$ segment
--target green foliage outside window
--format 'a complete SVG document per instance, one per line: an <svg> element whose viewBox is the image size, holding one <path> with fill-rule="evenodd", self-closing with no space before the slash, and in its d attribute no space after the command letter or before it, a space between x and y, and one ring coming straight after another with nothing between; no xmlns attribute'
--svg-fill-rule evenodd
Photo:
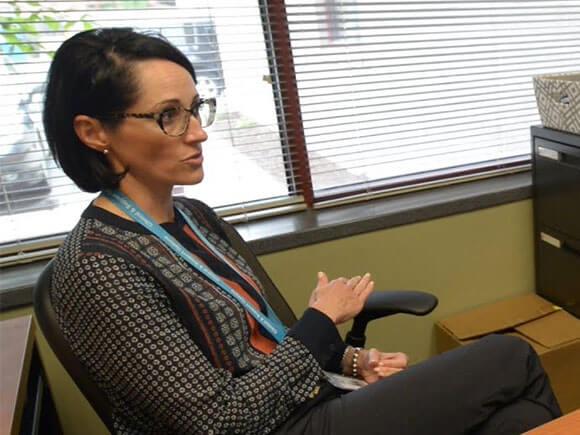
<svg viewBox="0 0 580 435"><path fill-rule="evenodd" d="M33 1L19 1L13 0L8 2L8 13L1 18L0 46L3 62L9 66L14 63L13 58L25 55L37 57L44 54L51 58L54 52L46 48L42 40L42 36L50 32L64 32L88 30L95 26L87 14L77 17L73 20L64 12L49 6L49 2ZM150 0L119 0L100 2L99 9L143 9L150 5Z"/></svg>
<svg viewBox="0 0 580 435"><path fill-rule="evenodd" d="M76 27L83 29L89 29L93 27L91 21L85 21L86 15L82 16L79 20L71 21L61 12L57 11L53 8L47 7L38 1L14 1L8 2L8 16L2 18L0 38L5 42L2 51L6 56L2 56L5 63L10 63L10 55L16 55L20 54L35 55L44 52L49 56L53 54L45 48L39 35L51 31L58 32L69 31Z"/></svg>

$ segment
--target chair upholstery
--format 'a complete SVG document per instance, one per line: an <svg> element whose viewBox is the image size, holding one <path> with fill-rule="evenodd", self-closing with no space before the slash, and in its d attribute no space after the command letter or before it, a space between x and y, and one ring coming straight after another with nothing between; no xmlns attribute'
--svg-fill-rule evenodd
<svg viewBox="0 0 580 435"><path fill-rule="evenodd" d="M58 324L50 296L51 279L54 267L52 259L44 269L39 277L33 292L34 310L37 322L51 348L68 373L92 406L108 429L113 433L113 425L111 407L106 397L102 391L91 379L86 369L74 354Z"/></svg>
<svg viewBox="0 0 580 435"><path fill-rule="evenodd" d="M35 287L33 296L35 313L38 323L48 342L57 357L109 430L113 433L113 426L111 406L103 391L92 381L86 369L74 354L57 322L50 296L51 281L54 265L51 259L41 274ZM349 344L363 347L365 342L365 330L368 323L375 319L399 313L406 313L416 315L425 315L431 312L437 305L437 297L427 293L414 291L395 291L379 292L375 291L369 298L363 310L353 322L353 328L347 335L346 340ZM282 321L288 325L292 325L296 321L296 317L287 303L248 246L229 223L223 222L222 226L225 233L229 237L233 247L245 258L263 284L265 293L270 304Z"/></svg>

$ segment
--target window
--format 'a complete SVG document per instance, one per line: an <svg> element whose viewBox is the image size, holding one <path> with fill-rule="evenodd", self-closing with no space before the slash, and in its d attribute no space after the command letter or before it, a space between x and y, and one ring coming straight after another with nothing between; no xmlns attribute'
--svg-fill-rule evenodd
<svg viewBox="0 0 580 435"><path fill-rule="evenodd" d="M179 47L191 60L196 70L200 95L217 97L218 111L216 122L208 131L210 139L204 146L206 178L201 185L178 187L175 193L202 199L213 206L241 210L254 208L256 204L272 206L300 200L299 191L291 179L286 148L281 138L276 106L277 95L272 89L269 63L260 8L254 0L192 2L187 0L172 1L27 1L5 2L0 10L0 20L3 24L0 36L2 51L0 94L3 104L1 108L0 189L0 242L19 246L27 240L68 231L94 195L81 192L51 160L43 134L41 114L44 82L52 54L64 40L81 30L101 26L130 26L139 30L160 33Z"/></svg>
<svg viewBox="0 0 580 435"><path fill-rule="evenodd" d="M576 1L503 1L454 0L428 1L415 0L397 1L286 0L295 67L314 194L319 201L329 197L448 177L469 172L520 164L530 159L529 126L540 123L535 101L531 76L541 74L577 70L580 57L580 3Z"/></svg>
<svg viewBox="0 0 580 435"><path fill-rule="evenodd" d="M128 0L94 1L70 0L66 1L0 1L0 77L0 178L0 241L4 256L39 247L51 246L70 229L92 196L79 191L51 161L42 132L41 112L44 82L51 54L67 38L80 30L102 26L127 26L163 34L188 55L197 70L200 93L218 99L218 116L205 147L206 178L201 185L179 187L175 193L199 198L226 213L248 213L263 209L294 209L355 195L366 195L390 189L529 164L529 126L539 122L531 81L533 75L577 70L580 54L580 4L575 0L404 1L276 0ZM42 238L47 243L29 244Z"/></svg>

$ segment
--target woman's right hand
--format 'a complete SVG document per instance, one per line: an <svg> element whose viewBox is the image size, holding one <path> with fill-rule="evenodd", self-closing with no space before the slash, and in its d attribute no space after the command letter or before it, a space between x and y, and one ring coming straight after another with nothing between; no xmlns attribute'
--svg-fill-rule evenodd
<svg viewBox="0 0 580 435"><path fill-rule="evenodd" d="M329 282L327 275L323 272L318 272L318 283L310 298L309 307L317 309L326 315L337 325L347 321L355 317L362 309L368 297L374 288L374 283L371 279L369 272L362 277L359 276L348 279L344 278L338 278Z"/></svg>

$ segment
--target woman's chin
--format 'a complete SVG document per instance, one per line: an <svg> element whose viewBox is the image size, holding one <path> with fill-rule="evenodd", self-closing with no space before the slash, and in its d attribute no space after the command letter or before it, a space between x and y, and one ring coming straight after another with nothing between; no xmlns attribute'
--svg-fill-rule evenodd
<svg viewBox="0 0 580 435"><path fill-rule="evenodd" d="M186 182L181 183L179 184L186 185L194 185L198 184L202 182L204 178L204 172L201 168L197 170L192 175L191 173Z"/></svg>
<svg viewBox="0 0 580 435"><path fill-rule="evenodd" d="M198 167L194 170L184 171L180 170L179 172L175 171L173 175L166 181L170 181L171 184L175 186L186 186L195 185L201 183L204 178L204 172L202 167Z"/></svg>

